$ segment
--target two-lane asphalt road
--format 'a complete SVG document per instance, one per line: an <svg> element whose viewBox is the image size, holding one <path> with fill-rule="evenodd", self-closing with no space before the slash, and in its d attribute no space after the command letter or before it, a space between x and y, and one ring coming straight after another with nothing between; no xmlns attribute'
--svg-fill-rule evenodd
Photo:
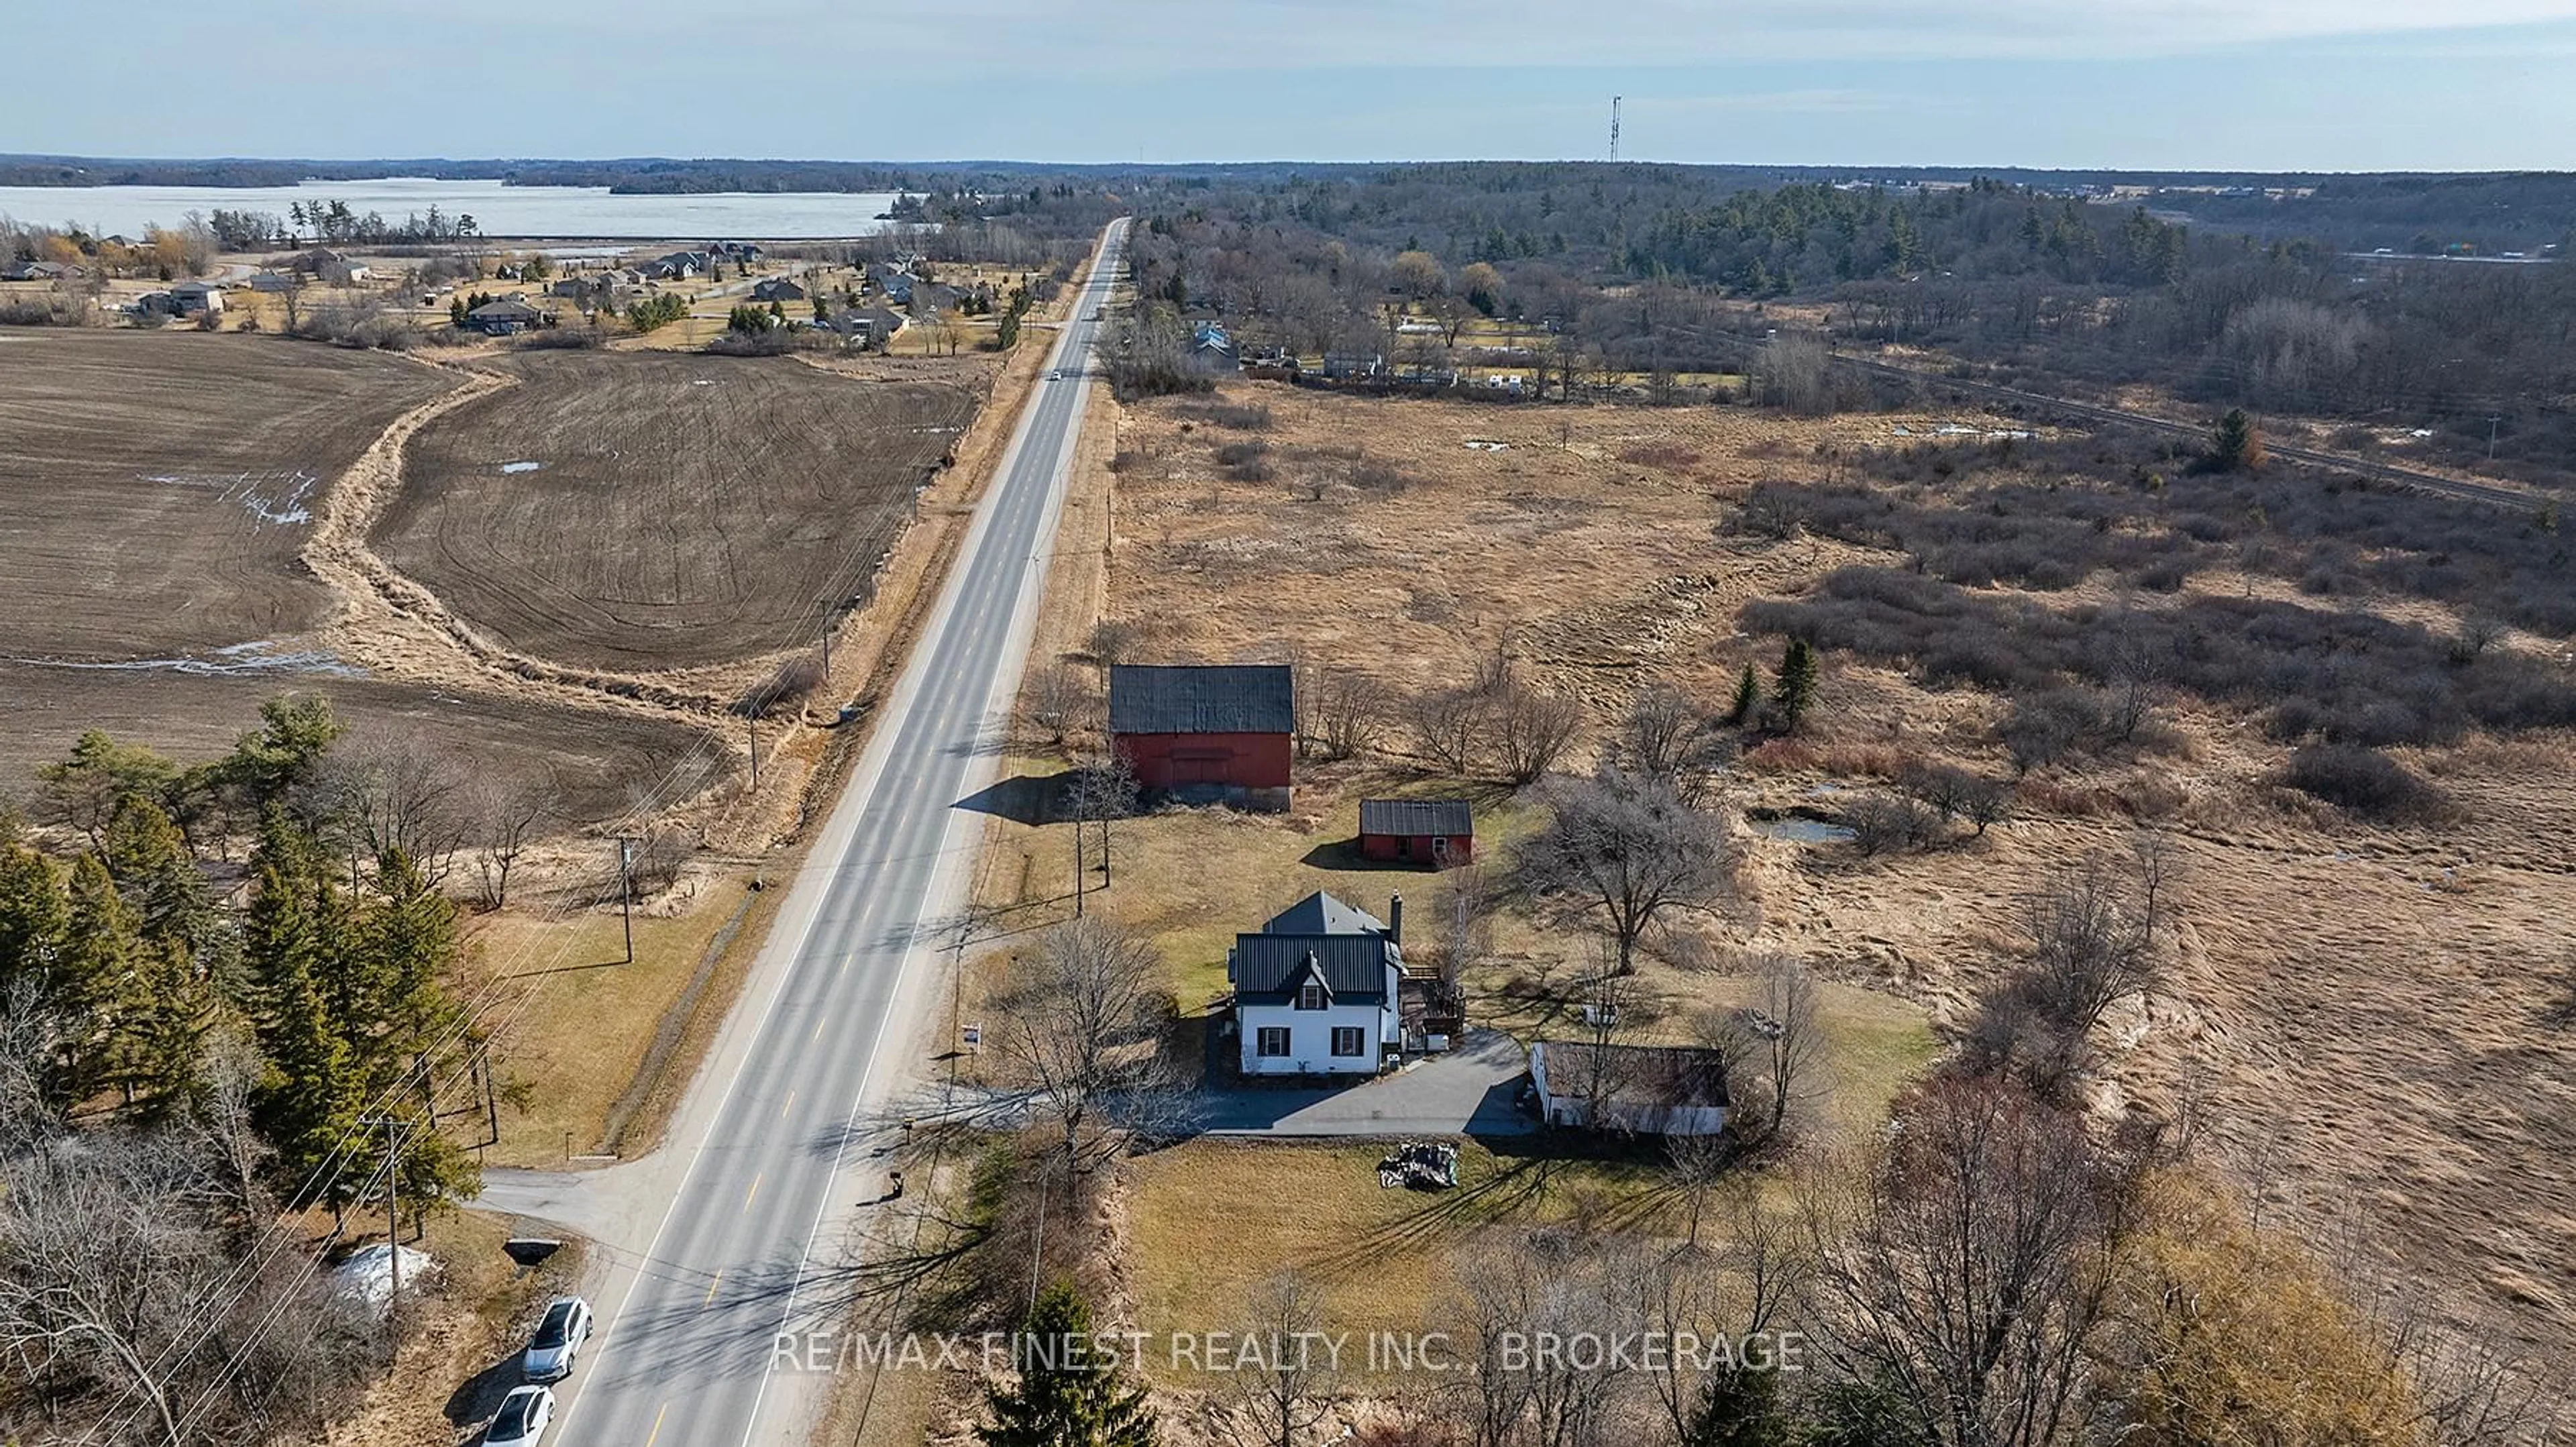
<svg viewBox="0 0 2576 1447"><path fill-rule="evenodd" d="M671 1133L676 1188L640 1259L628 1258L599 1297L604 1329L579 1364L556 1441L568 1447L715 1447L804 1441L823 1397L821 1378L772 1368L777 1335L843 1325L849 1221L885 1188L870 1109L905 1079L923 1029L938 928L952 912L979 830L958 803L985 784L995 764L991 747L1016 693L1084 408L1094 311L1104 302L1124 244L1124 222L1111 226L1048 362L1062 377L1039 384L877 730L790 893L749 983Z"/></svg>

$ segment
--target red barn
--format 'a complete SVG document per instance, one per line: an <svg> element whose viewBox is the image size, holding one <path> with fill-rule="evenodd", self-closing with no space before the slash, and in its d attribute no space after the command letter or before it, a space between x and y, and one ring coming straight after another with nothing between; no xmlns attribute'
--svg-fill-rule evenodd
<svg viewBox="0 0 2576 1447"><path fill-rule="evenodd" d="M1195 666L1173 667L1118 665L1109 670L1109 727L1114 751L1126 762L1143 791L1188 802L1226 802L1249 808L1283 811L1289 807L1295 710L1292 671L1286 666Z"/></svg>
<svg viewBox="0 0 2576 1447"><path fill-rule="evenodd" d="M1371 860L1410 862L1439 868L1470 863L1474 857L1474 830L1471 807L1465 798L1363 800L1360 806L1360 845L1363 856Z"/></svg>

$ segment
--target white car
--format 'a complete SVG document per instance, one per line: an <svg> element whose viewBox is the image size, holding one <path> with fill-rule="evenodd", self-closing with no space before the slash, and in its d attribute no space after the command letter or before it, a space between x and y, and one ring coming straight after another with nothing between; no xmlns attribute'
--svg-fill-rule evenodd
<svg viewBox="0 0 2576 1447"><path fill-rule="evenodd" d="M576 1356L592 1330L592 1314L586 1302L578 1296L557 1297L549 1304L524 1353L523 1372L529 1382L557 1382L570 1374Z"/></svg>
<svg viewBox="0 0 2576 1447"><path fill-rule="evenodd" d="M1045 380L1052 382L1061 380L1062 374L1060 370L1050 370L1046 375Z"/></svg>
<svg viewBox="0 0 2576 1447"><path fill-rule="evenodd" d="M511 1391L481 1438L485 1447L535 1447L554 1416L554 1397L550 1388L534 1385L524 1385Z"/></svg>

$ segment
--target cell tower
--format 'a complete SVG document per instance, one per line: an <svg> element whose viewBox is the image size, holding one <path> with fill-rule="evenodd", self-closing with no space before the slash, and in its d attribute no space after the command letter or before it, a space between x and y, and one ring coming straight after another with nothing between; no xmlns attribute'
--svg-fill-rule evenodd
<svg viewBox="0 0 2576 1447"><path fill-rule="evenodd" d="M1614 96L1611 117L1609 159L1613 164L1619 160L1621 126L1621 106L1623 97Z"/></svg>

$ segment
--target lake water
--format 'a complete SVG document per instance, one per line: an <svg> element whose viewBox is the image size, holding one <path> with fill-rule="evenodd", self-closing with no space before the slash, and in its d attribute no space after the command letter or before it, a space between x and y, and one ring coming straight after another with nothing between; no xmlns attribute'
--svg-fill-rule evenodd
<svg viewBox="0 0 2576 1447"><path fill-rule="evenodd" d="M83 188L0 187L0 215L28 223L76 222L94 234L139 236L148 224L176 225L189 211L254 210L285 216L291 203L342 203L361 216L373 210L394 225L435 205L447 216L472 215L483 235L501 237L790 240L857 236L884 228L879 218L897 200L893 194L781 193L721 193L686 195L620 195L603 188L505 185L498 181L386 180L305 183L292 187L244 188L125 186Z"/></svg>

